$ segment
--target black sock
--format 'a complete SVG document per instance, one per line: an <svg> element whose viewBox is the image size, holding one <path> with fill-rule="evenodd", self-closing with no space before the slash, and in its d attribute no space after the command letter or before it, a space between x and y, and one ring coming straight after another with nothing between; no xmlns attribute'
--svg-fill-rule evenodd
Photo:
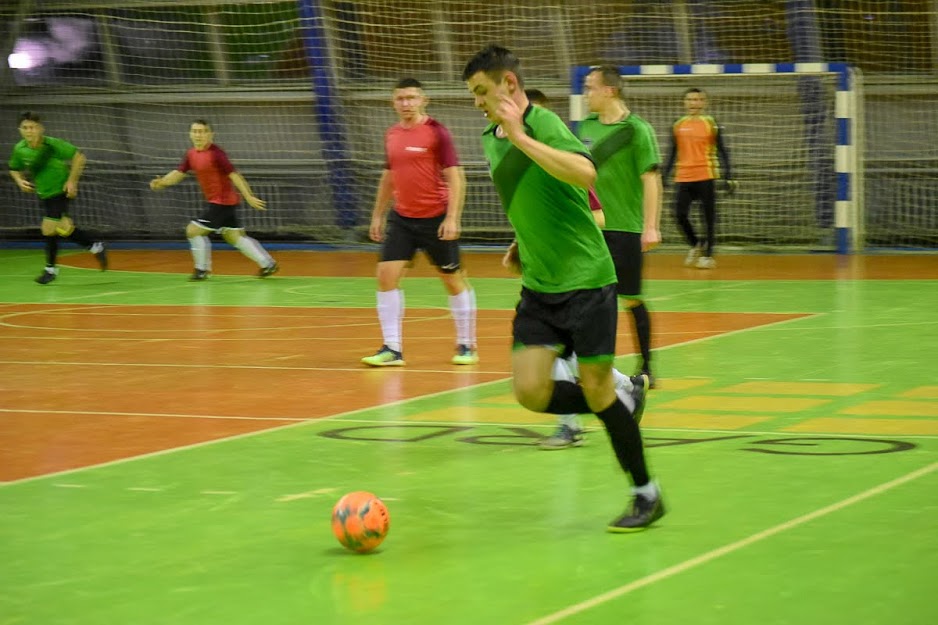
<svg viewBox="0 0 938 625"><path fill-rule="evenodd" d="M651 328L650 315L643 302L637 306L630 308L632 314L634 319L636 333L642 358L642 370L650 373L651 349Z"/></svg>
<svg viewBox="0 0 938 625"><path fill-rule="evenodd" d="M56 267L58 246L58 236L56 235L45 237L45 245L46 267Z"/></svg>
<svg viewBox="0 0 938 625"><path fill-rule="evenodd" d="M645 486L650 480L644 456L643 445L638 424L634 420L625 405L617 398L610 406L596 414L604 425L619 463L623 470L630 475L635 486Z"/></svg>
<svg viewBox="0 0 938 625"><path fill-rule="evenodd" d="M579 385L572 382L564 381L554 381L554 390L545 412L552 414L583 414L592 412L587 403L582 390Z"/></svg>
<svg viewBox="0 0 938 625"><path fill-rule="evenodd" d="M75 228L69 236L65 237L66 240L73 242L86 248L89 248L93 245L94 241L86 231Z"/></svg>

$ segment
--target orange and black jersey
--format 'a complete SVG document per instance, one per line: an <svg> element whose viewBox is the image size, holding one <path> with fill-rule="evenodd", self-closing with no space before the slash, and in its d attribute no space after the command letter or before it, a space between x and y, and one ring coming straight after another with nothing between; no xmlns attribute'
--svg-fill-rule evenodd
<svg viewBox="0 0 938 625"><path fill-rule="evenodd" d="M663 176L666 180L672 169L675 168L674 182L684 182L693 182L718 179L732 180L729 158L722 136L722 130L713 117L706 115L686 115L677 120L672 127L669 155L664 166Z"/></svg>

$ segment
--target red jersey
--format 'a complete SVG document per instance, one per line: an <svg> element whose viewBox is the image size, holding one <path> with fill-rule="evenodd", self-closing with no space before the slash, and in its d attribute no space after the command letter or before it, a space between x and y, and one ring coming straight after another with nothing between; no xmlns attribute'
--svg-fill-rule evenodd
<svg viewBox="0 0 938 625"><path fill-rule="evenodd" d="M448 188L442 173L444 169L460 165L451 135L444 125L429 117L424 122L409 129L397 124L388 129L385 136L386 163L384 168L390 171L394 189L395 209L401 216L421 218L435 217L445 213L448 205Z"/></svg>
<svg viewBox="0 0 938 625"><path fill-rule="evenodd" d="M211 144L205 149L200 151L193 147L188 150L183 160L177 168L182 173L193 171L199 183L206 200L211 203L229 206L237 205L241 199L229 177L235 170L225 152L215 144Z"/></svg>

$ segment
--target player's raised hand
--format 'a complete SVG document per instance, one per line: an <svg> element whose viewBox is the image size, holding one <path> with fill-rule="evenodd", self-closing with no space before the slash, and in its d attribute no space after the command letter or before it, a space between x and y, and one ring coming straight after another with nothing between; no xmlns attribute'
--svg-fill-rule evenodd
<svg viewBox="0 0 938 625"><path fill-rule="evenodd" d="M519 132L524 133L522 118L524 114L511 97L507 95L499 95L499 103L496 112L496 116L505 134L510 138Z"/></svg>
<svg viewBox="0 0 938 625"><path fill-rule="evenodd" d="M149 184L150 189L154 191L158 191L164 188L164 186L162 183L162 176L158 176L151 180Z"/></svg>
<svg viewBox="0 0 938 625"><path fill-rule="evenodd" d="M725 180L723 184L723 188L724 192L728 195L733 195L737 190L739 185L738 181L734 180Z"/></svg>

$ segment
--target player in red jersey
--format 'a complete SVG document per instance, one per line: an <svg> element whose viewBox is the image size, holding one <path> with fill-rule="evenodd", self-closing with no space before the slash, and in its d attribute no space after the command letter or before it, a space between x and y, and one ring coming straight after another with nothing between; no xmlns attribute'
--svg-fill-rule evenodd
<svg viewBox="0 0 938 625"><path fill-rule="evenodd" d="M427 99L420 82L412 78L404 78L395 85L391 101L400 121L387 130L385 137L386 164L379 183L369 230L370 239L383 244L377 270L377 309L383 336L383 344L376 354L362 358L362 363L371 366L403 366L401 323L404 315L404 297L400 282L417 249L423 249L437 269L449 296L449 303L456 327L456 352L451 362L460 366L478 363L476 344L476 301L460 262L459 238L461 214L465 199L465 175L460 165L451 136L446 127L426 114Z"/></svg>
<svg viewBox="0 0 938 625"><path fill-rule="evenodd" d="M207 279L211 269L211 241L208 235L218 233L230 244L259 265L258 277L266 277L276 272L280 267L258 241L246 235L245 231L237 219L236 208L242 196L249 205L258 210L266 210L266 202L255 196L244 177L236 171L225 152L213 143L214 135L213 129L207 121L200 119L190 125L189 135L194 147L189 149L178 168L150 182L150 187L154 192L183 181L190 171L195 174L209 207L197 218L192 220L186 227L186 235L189 241L195 265L191 280L198 281Z"/></svg>

